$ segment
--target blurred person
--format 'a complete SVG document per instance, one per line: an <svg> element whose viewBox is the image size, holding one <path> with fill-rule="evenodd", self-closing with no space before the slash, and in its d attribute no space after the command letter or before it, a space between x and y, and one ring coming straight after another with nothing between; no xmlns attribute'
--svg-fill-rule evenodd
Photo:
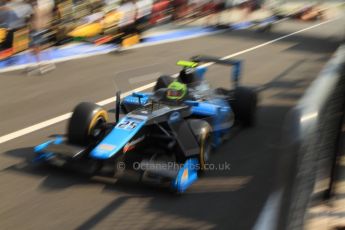
<svg viewBox="0 0 345 230"><path fill-rule="evenodd" d="M124 0L120 3L122 4L117 8L117 12L121 15L118 24L119 35L117 44L120 44L118 48L118 52L122 50L122 43L129 35L137 33L136 23L137 13L137 7L134 0Z"/></svg>
<svg viewBox="0 0 345 230"><path fill-rule="evenodd" d="M178 20L182 18L184 14L184 12L188 5L188 0L174 0L172 1L173 13L173 20Z"/></svg>
<svg viewBox="0 0 345 230"><path fill-rule="evenodd" d="M220 22L221 16L221 12L226 9L226 0L214 0L209 3L209 5L210 15L207 17L206 22L207 26L216 25L218 25Z"/></svg>
<svg viewBox="0 0 345 230"><path fill-rule="evenodd" d="M123 0L117 10L122 16L119 22L119 27L120 27L122 31L126 31L131 30L135 23L137 16L137 8L134 0Z"/></svg>
<svg viewBox="0 0 345 230"><path fill-rule="evenodd" d="M74 20L73 15L73 2L70 0L66 0L62 1L57 1L55 5L55 15L58 21L62 23L66 23L70 22Z"/></svg>
<svg viewBox="0 0 345 230"><path fill-rule="evenodd" d="M118 2L120 1L116 0L103 0L104 4L104 8L106 12L112 11L115 10L118 5Z"/></svg>
<svg viewBox="0 0 345 230"><path fill-rule="evenodd" d="M102 10L104 6L104 1L100 0L92 0L88 3L90 4L91 12L92 13L96 13L102 11Z"/></svg>
<svg viewBox="0 0 345 230"><path fill-rule="evenodd" d="M137 25L139 30L142 31L146 28L149 22L151 14L152 14L153 2L153 0L139 0L136 2L137 12L137 17L136 15Z"/></svg>
<svg viewBox="0 0 345 230"><path fill-rule="evenodd" d="M214 4L212 0L204 0L201 11L202 15L203 16L207 16L213 13L214 11Z"/></svg>
<svg viewBox="0 0 345 230"><path fill-rule="evenodd" d="M150 19L150 22L152 25L157 24L167 19L169 15L168 14L168 10L170 5L170 1L168 0L157 0L159 1L155 1L152 8L152 15Z"/></svg>
<svg viewBox="0 0 345 230"><path fill-rule="evenodd" d="M188 14L190 14L187 16L191 16L196 17L202 13L201 11L203 6L207 3L207 0L189 0L188 3L188 12L189 10Z"/></svg>
<svg viewBox="0 0 345 230"><path fill-rule="evenodd" d="M55 64L42 65L41 60L41 51L43 46L46 41L46 35L52 23L53 19L53 12L55 4L54 0L36 0L32 2L33 6L33 16L31 22L32 36L32 40L33 52L36 59L37 67L38 69L29 70L29 75L33 72L38 72L42 74L48 71L55 69Z"/></svg>
<svg viewBox="0 0 345 230"><path fill-rule="evenodd" d="M13 42L14 33L19 30L25 28L29 19L33 12L32 7L28 4L22 1L17 0L11 1L7 1L4 5L0 7L0 28L2 28L6 29L7 34L5 39L1 46L1 49L7 49L12 48Z"/></svg>

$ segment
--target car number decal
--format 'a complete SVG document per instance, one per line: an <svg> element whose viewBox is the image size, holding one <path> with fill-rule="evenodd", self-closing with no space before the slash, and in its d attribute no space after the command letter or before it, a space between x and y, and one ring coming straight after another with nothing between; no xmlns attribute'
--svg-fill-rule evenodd
<svg viewBox="0 0 345 230"><path fill-rule="evenodd" d="M119 124L118 124L117 128L128 130L131 130L136 128L138 124L137 122L129 120L125 120L123 121Z"/></svg>

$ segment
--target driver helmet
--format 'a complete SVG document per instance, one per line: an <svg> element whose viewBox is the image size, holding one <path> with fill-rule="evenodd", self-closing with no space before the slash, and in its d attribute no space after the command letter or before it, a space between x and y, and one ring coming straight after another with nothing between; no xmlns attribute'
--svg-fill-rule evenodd
<svg viewBox="0 0 345 230"><path fill-rule="evenodd" d="M171 83L170 83L167 89L166 95L167 99L172 100L177 100L175 101L182 100L187 94L187 88L186 84L180 83L182 82L175 81Z"/></svg>

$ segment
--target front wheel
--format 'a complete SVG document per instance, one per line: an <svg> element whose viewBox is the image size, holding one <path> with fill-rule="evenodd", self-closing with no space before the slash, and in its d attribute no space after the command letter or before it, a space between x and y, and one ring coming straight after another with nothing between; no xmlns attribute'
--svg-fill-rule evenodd
<svg viewBox="0 0 345 230"><path fill-rule="evenodd" d="M104 127L108 120L108 114L106 110L96 104L87 102L83 102L78 105L74 110L68 126L68 139L70 143L75 145L86 146L90 144L95 143L103 137L104 133Z"/></svg>

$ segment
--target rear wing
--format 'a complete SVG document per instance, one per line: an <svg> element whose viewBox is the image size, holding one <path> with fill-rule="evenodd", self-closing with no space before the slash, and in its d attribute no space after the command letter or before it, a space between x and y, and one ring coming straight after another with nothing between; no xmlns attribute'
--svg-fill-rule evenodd
<svg viewBox="0 0 345 230"><path fill-rule="evenodd" d="M241 76L242 62L241 60L231 59L226 59L215 57L209 56L205 56L199 55L201 56L195 56L191 58L191 61L199 64L202 63L212 63L222 65L231 66L233 67L231 73L231 78L234 83L235 87L237 87L239 83L240 77Z"/></svg>

